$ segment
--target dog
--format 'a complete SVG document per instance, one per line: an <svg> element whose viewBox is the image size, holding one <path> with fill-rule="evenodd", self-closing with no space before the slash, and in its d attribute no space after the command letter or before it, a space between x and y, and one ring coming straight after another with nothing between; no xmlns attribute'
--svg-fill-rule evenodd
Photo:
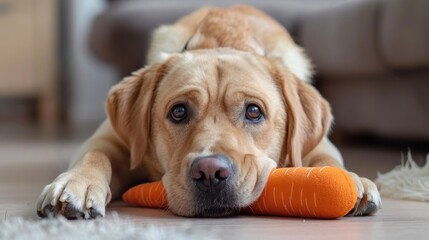
<svg viewBox="0 0 429 240"><path fill-rule="evenodd" d="M282 26L264 13L250 6L239 5L223 9L210 7L201 9L182 18L172 25L162 26L154 32L148 56L148 65L125 79L112 88L106 102L108 117L94 134L83 145L72 161L69 169L44 188L37 205L37 214L42 217L61 215L71 219L81 218L88 219L105 215L105 206L113 199L119 198L124 191L135 184L150 181L162 180L166 188L170 210L177 215L195 217L217 217L235 214L239 209L252 203L260 194L272 169L277 167L316 166L332 166L343 167L343 160L339 151L328 139L332 121L331 109L328 103L311 84L312 70L311 64L301 48L297 46ZM382 205L376 184L351 172L358 194L357 204L349 215L373 215Z"/></svg>

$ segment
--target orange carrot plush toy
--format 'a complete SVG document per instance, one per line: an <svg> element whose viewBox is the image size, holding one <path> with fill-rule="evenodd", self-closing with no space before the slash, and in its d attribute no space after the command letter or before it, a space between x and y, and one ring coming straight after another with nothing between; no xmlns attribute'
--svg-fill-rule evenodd
<svg viewBox="0 0 429 240"><path fill-rule="evenodd" d="M356 188L352 179L349 174L339 168L331 167L298 167L294 168L279 168L272 171L265 187L260 197L253 203L242 210L247 213L262 215L271 215L297 217L319 218L332 219L344 216L353 208L356 202L357 196ZM161 182L152 182L135 186L123 194L123 200L128 203L135 204L145 207L168 208L167 195Z"/></svg>

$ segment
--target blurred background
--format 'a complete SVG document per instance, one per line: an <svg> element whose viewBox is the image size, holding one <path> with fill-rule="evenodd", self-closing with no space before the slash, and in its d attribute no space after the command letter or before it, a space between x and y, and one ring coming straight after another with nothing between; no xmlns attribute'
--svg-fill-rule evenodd
<svg viewBox="0 0 429 240"><path fill-rule="evenodd" d="M268 0L264 1L134 0L0 0L0 150L24 143L30 144L45 142L54 144L52 148L73 142L73 149L92 133L105 117L104 102L109 89L123 77L144 65L151 31L159 25L171 23L180 17L202 6L227 6L238 3L248 3L265 11L285 26L297 42L306 49L315 66L316 71L315 84L332 105L335 121L332 138L343 153L348 169L373 179L378 172L385 172L401 162L401 154L411 150L416 161L423 164L429 150L429 0Z"/></svg>

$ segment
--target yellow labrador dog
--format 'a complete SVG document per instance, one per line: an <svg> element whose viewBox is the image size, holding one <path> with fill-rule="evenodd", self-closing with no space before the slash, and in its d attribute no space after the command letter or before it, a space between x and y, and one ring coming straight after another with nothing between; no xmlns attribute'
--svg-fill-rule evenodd
<svg viewBox="0 0 429 240"><path fill-rule="evenodd" d="M342 158L338 150L327 138L332 118L329 105L309 83L312 73L309 61L280 24L260 11L248 6L236 6L225 9L205 8L184 17L173 25L161 27L155 31L148 59L149 65L126 78L112 89L107 100L108 117L91 138L87 140L72 162L70 169L56 178L54 182L45 187L38 202L37 211L41 217L61 214L68 218L92 218L105 215L105 208L112 198L119 198L126 189L135 184L146 181L162 180L168 193L169 209L178 215L187 216L226 216L236 213L238 209L249 204L257 198L264 186L271 169L278 167L307 166L343 166ZM375 184L369 180L350 173L354 178L358 192L357 204L351 215L368 215L376 213L382 203Z"/></svg>

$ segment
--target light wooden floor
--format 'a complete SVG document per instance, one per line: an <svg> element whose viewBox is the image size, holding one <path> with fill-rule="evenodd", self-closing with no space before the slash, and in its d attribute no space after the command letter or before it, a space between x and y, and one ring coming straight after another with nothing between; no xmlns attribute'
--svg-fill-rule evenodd
<svg viewBox="0 0 429 240"><path fill-rule="evenodd" d="M177 217L164 210L147 209L128 207L120 202L113 203L109 208L108 213L116 211L122 216L130 217L140 224L157 223L168 225L177 225L188 224L196 233L213 234L224 239L357 239L429 239L429 203L402 201L383 199L383 209L378 215L370 217L349 217L336 220L320 220L274 217L238 216L229 218L203 219ZM78 142L38 142L34 141L28 142L17 141L13 142L0 141L0 219L6 219L16 216L22 216L26 218L37 219L35 212L35 202L42 188L51 181L62 171L66 168L68 160L78 146Z"/></svg>

